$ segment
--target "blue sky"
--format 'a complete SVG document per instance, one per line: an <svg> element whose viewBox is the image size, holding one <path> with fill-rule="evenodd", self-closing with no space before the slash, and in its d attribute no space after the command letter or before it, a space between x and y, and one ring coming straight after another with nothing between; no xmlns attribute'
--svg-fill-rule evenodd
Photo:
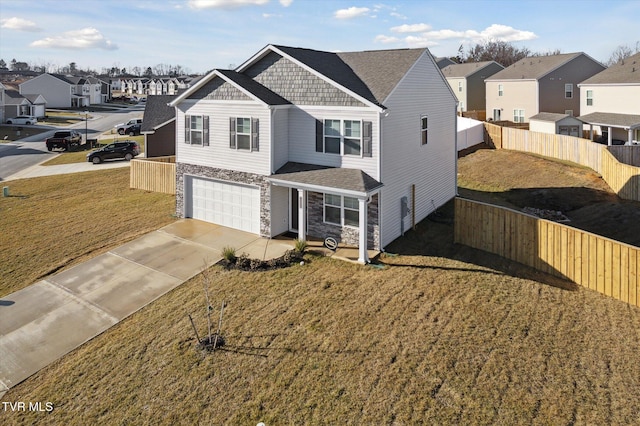
<svg viewBox="0 0 640 426"><path fill-rule="evenodd" d="M428 47L435 56L455 56L460 45L466 50L471 46L489 39L508 41L519 47L526 47L533 52L545 52L558 49L563 53L583 51L599 61L607 61L617 46L626 45L634 49L640 38L640 0L606 1L571 0L503 1L444 1L410 0L390 1L324 0L54 0L0 0L0 57L7 63L14 59L37 66L64 66L74 61L81 69L152 67L158 64L179 65L193 73L239 65L269 43L329 51L373 50L412 47Z"/></svg>

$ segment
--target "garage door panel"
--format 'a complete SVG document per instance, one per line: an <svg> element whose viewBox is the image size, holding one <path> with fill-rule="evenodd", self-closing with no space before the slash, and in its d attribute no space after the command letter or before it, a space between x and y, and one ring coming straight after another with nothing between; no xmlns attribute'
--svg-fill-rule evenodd
<svg viewBox="0 0 640 426"><path fill-rule="evenodd" d="M258 234L260 230L260 212L259 189L245 185L193 177L191 181L191 188L192 196L190 200L192 207L186 211L191 211L193 218Z"/></svg>

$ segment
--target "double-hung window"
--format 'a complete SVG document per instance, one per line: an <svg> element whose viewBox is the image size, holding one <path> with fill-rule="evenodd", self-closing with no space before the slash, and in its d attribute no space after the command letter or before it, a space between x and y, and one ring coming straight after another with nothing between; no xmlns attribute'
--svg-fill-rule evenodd
<svg viewBox="0 0 640 426"><path fill-rule="evenodd" d="M344 120L344 155L355 155L359 156L361 152L362 138L361 125L361 121L349 120Z"/></svg>
<svg viewBox="0 0 640 426"><path fill-rule="evenodd" d="M426 115L422 115L421 118L421 144L425 146L428 142L428 118Z"/></svg>
<svg viewBox="0 0 640 426"><path fill-rule="evenodd" d="M357 198L350 197L331 194L324 194L324 221L327 223L343 226L359 227L359 202Z"/></svg>
<svg viewBox="0 0 640 426"><path fill-rule="evenodd" d="M499 97L503 96L504 90L503 91L503 86L502 84L498 84L498 95Z"/></svg>
<svg viewBox="0 0 640 426"><path fill-rule="evenodd" d="M586 93L586 105L588 106L592 106L593 104L593 90L587 90Z"/></svg>
<svg viewBox="0 0 640 426"><path fill-rule="evenodd" d="M568 99L572 99L573 97L573 84L565 84L565 98Z"/></svg>
<svg viewBox="0 0 640 426"><path fill-rule="evenodd" d="M201 115L185 115L185 143L193 145L197 145L208 146L209 144L208 130L209 124L209 117Z"/></svg>
<svg viewBox="0 0 640 426"><path fill-rule="evenodd" d="M341 120L324 120L324 152L327 153L340 154L341 150Z"/></svg>
<svg viewBox="0 0 640 426"><path fill-rule="evenodd" d="M362 156L371 157L371 122L365 122L358 120L324 119L326 120L317 120L316 133L316 152L344 155Z"/></svg>
<svg viewBox="0 0 640 426"><path fill-rule="evenodd" d="M259 151L258 136L258 118L240 117L231 117L229 123L229 145L231 149L254 151Z"/></svg>
<svg viewBox="0 0 640 426"><path fill-rule="evenodd" d="M463 90L463 84L460 80L458 83L458 92L462 92Z"/></svg>

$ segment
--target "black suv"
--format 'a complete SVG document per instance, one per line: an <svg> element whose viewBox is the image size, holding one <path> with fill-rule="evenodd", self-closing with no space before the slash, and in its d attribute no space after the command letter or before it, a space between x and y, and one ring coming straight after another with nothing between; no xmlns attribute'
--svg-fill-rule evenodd
<svg viewBox="0 0 640 426"><path fill-rule="evenodd" d="M108 159L112 159L123 158L128 161L140 154L138 142L128 140L126 141L121 141L112 143L104 147L87 154L87 161L96 164L98 164Z"/></svg>

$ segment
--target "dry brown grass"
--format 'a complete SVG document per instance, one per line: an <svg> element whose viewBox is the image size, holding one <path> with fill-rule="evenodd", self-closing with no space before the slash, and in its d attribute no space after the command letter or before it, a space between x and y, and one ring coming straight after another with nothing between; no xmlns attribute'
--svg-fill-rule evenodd
<svg viewBox="0 0 640 426"><path fill-rule="evenodd" d="M0 270L0 296L16 291L50 273L115 246L172 221L172 214L175 210L174 196L129 189L129 169L113 169L100 171L19 180L9 182L11 198L0 198Z"/></svg>
<svg viewBox="0 0 640 426"><path fill-rule="evenodd" d="M46 419L48 424L258 424L426 424L635 424L640 415L637 399L640 389L640 310L584 289L564 290L558 281L539 282L516 275L534 273L496 260L498 269L435 256L402 255L384 259L387 268L379 270L328 259L313 259L304 266L264 273L235 272L213 267L211 297L217 303L228 300L222 329L227 342L225 349L206 356L197 350L187 313L193 314L202 334L205 328L202 276L198 276L10 391L3 399L10 401L52 401L56 409L51 413L0 413L4 424L27 424ZM471 251L461 249L456 257L474 256Z"/></svg>

